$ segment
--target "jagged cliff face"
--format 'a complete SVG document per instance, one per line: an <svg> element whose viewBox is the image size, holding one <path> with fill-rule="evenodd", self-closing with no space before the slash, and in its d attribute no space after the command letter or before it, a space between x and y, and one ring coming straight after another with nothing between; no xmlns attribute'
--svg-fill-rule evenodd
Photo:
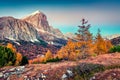
<svg viewBox="0 0 120 80"><path fill-rule="evenodd" d="M49 43L51 42L57 44L55 43L60 43L61 45L61 41L59 40L63 39L64 41L64 36L60 30L58 29L56 29L51 26L49 26L49 24L47 20L47 18L45 14L39 11L37 11L21 19L23 20L35 26L33 27L38 31L41 38Z"/></svg>
<svg viewBox="0 0 120 80"><path fill-rule="evenodd" d="M49 26L49 23L48 23L46 15L39 11L37 11L21 19L16 19L12 17L1 17L0 20L0 38L3 39L7 39L5 38L12 40L18 41L22 40L27 41L31 41L33 42L41 40L39 39L46 41L44 42L51 43L56 45L60 45L65 44L66 41L63 34L62 33L59 29L56 29L51 26Z"/></svg>
<svg viewBox="0 0 120 80"><path fill-rule="evenodd" d="M27 21L29 23L34 25L37 30L42 30L50 32L50 28L48 23L46 15L39 11L37 11L23 18L23 20Z"/></svg>
<svg viewBox="0 0 120 80"><path fill-rule="evenodd" d="M1 17L0 20L0 29L1 27L0 32L1 34L0 35L2 39L8 38L7 39L19 41L19 40L30 41L35 42L33 41L38 41L39 35L38 37L37 31L38 30L34 29L33 25L30 24L24 21L17 19L16 19L12 17Z"/></svg>

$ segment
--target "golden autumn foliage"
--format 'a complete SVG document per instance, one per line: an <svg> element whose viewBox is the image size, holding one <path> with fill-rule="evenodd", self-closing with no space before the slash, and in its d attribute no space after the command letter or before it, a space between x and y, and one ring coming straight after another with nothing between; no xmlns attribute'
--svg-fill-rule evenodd
<svg viewBox="0 0 120 80"><path fill-rule="evenodd" d="M92 56L93 54L97 54L97 55L105 53L107 53L112 46L111 42L108 40L104 40L100 34L98 30L98 32L97 36L95 40L94 39L92 35L89 31L90 25L88 24L87 26L88 21L85 21L85 19L82 19L82 25L78 26L79 27L78 32L77 34L76 32L76 37L77 41L68 40L67 44L60 49L57 53L58 58L61 58L71 60L75 60L88 57L88 56Z"/></svg>
<svg viewBox="0 0 120 80"><path fill-rule="evenodd" d="M45 55L45 61L46 61L52 58L52 54L50 50L49 49Z"/></svg>
<svg viewBox="0 0 120 80"><path fill-rule="evenodd" d="M89 22L84 19L82 19L82 23L79 27L78 25L79 28L77 33L76 34L76 38L77 40L73 42L72 40L68 40L67 44L65 44L67 45L63 47L59 50L61 51L58 51L58 57L66 58L70 60L75 60L79 59L84 58L90 55L90 53L91 53L95 50L91 49L93 48L93 39L92 35L89 31L90 25L86 23L88 23Z"/></svg>
<svg viewBox="0 0 120 80"><path fill-rule="evenodd" d="M33 60L28 60L28 63L31 64L33 63Z"/></svg>
<svg viewBox="0 0 120 80"><path fill-rule="evenodd" d="M90 55L91 52L92 54L93 50L92 51L93 43L93 39L92 35L89 30L90 26L91 28L90 24L87 23L89 22L84 19L81 20L81 25L78 26L78 32L76 34L77 38L77 42L81 43L80 44L80 49L79 47L80 53L81 55L82 53L82 56L80 55L81 58L85 58Z"/></svg>
<svg viewBox="0 0 120 80"><path fill-rule="evenodd" d="M78 56L80 51L79 48L81 44L77 42L73 42L72 40L68 40L67 45L62 47L57 53L58 58L62 59L60 58L72 60L76 60Z"/></svg>
<svg viewBox="0 0 120 80"><path fill-rule="evenodd" d="M42 56L32 59L33 60L29 60L29 64L42 63L48 61L46 60L54 59L54 58L50 50L48 50L45 55L46 56Z"/></svg>
<svg viewBox="0 0 120 80"><path fill-rule="evenodd" d="M107 52L111 49L110 48L114 47L113 46L110 40L106 40L106 44Z"/></svg>
<svg viewBox="0 0 120 80"><path fill-rule="evenodd" d="M21 64L23 57L21 53L17 52L16 48L10 43L8 43L6 47L11 49L12 50L16 57L15 65L21 65Z"/></svg>
<svg viewBox="0 0 120 80"><path fill-rule="evenodd" d="M63 57L62 47L57 53L58 58L62 59Z"/></svg>
<svg viewBox="0 0 120 80"><path fill-rule="evenodd" d="M15 65L19 65L22 60L22 54L20 53L16 53L16 60Z"/></svg>
<svg viewBox="0 0 120 80"><path fill-rule="evenodd" d="M71 52L68 57L70 61L71 60L76 60L77 58L77 54L75 52Z"/></svg>
<svg viewBox="0 0 120 80"><path fill-rule="evenodd" d="M39 60L40 63L45 62L45 57L40 57Z"/></svg>
<svg viewBox="0 0 120 80"><path fill-rule="evenodd" d="M108 40L104 40L101 35L100 32L100 30L98 30L98 32L95 42L94 47L95 45L95 49L94 52L98 55L107 53L112 46L111 42Z"/></svg>
<svg viewBox="0 0 120 80"><path fill-rule="evenodd" d="M15 54L16 52L16 48L10 43L8 43L7 46L7 48L10 48Z"/></svg>

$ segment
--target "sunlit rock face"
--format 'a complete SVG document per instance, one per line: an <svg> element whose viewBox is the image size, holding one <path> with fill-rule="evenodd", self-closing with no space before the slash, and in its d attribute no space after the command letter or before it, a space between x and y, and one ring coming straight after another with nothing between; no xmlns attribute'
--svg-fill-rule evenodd
<svg viewBox="0 0 120 80"><path fill-rule="evenodd" d="M37 30L33 27L34 26L30 24L25 21L24 21L17 19L16 19L12 17L1 17L0 20L0 27L1 29L0 30L1 34L0 35L2 38L3 39L8 38L6 39L15 40L20 41L18 40L30 41L35 42L33 41L38 41L39 36L38 35Z"/></svg>
<svg viewBox="0 0 120 80"><path fill-rule="evenodd" d="M29 15L28 15L25 17L21 19L17 19L12 17L1 17L0 20L0 39L7 39L16 41L20 41L21 40L35 42L41 40L42 40L48 43L48 44L59 45L61 46L65 44L66 42L65 37L62 32L58 29L56 29L51 26L49 26L49 24L47 20L47 18L45 14L39 11L37 11L33 13Z"/></svg>
<svg viewBox="0 0 120 80"><path fill-rule="evenodd" d="M37 11L23 18L23 20L27 21L29 23L33 24L36 29L38 30L42 30L50 32L50 27L48 23L47 18L45 14L39 11Z"/></svg>
<svg viewBox="0 0 120 80"><path fill-rule="evenodd" d="M47 42L51 44L51 43L54 44L58 44L56 45L60 44L58 45L63 44L64 44L65 39L64 41L65 37L62 32L58 29L56 29L51 26L49 26L49 24L47 20L47 16L43 13L39 11L37 11L33 13L29 15L28 15L21 19L33 25L34 27L38 32L41 38ZM60 40L63 40L63 43L61 43L62 41Z"/></svg>

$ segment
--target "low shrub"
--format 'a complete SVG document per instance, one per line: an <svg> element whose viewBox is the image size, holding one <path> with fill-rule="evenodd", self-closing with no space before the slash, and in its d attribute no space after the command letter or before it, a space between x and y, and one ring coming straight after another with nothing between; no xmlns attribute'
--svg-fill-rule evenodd
<svg viewBox="0 0 120 80"><path fill-rule="evenodd" d="M98 64L93 64L81 63L79 66L75 67L74 72L76 74L75 78L80 78L84 80L87 80L95 74L93 73L104 71L105 69L106 68L102 65Z"/></svg>
<svg viewBox="0 0 120 80"><path fill-rule="evenodd" d="M28 58L25 56L22 57L21 65L25 65L28 64Z"/></svg>
<svg viewBox="0 0 120 80"><path fill-rule="evenodd" d="M120 52L120 45L112 47L109 51L110 53L119 52Z"/></svg>
<svg viewBox="0 0 120 80"><path fill-rule="evenodd" d="M52 58L47 60L46 62L58 62L62 60L63 59L61 59L57 57L56 58Z"/></svg>
<svg viewBox="0 0 120 80"><path fill-rule="evenodd" d="M80 64L73 69L74 75L75 73L74 80L88 80L92 77L93 77L95 73L102 72L106 70L114 69L118 68L116 69L120 68L120 67L119 63L118 65L112 65L106 66L99 64L86 63L82 63Z"/></svg>

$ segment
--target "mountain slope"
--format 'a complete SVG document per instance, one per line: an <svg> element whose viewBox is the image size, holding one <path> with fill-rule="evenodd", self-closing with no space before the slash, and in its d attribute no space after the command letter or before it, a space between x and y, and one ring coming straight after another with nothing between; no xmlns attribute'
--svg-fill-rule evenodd
<svg viewBox="0 0 120 80"><path fill-rule="evenodd" d="M56 29L51 26L50 27L46 18L43 18L46 16L43 14L44 13L36 12L26 17L26 19L18 19L11 17L1 17L0 20L0 44L4 44L6 45L7 43L11 43L18 49L16 50L29 58L34 58L38 56L38 55L45 54L49 48L50 51L51 50L52 53L56 53L56 52L62 45L66 44L66 39L65 41L64 36L59 29ZM44 15L44 17L42 16Z"/></svg>
<svg viewBox="0 0 120 80"><path fill-rule="evenodd" d="M75 75L69 79L66 80L81 80L81 77L73 78L75 77L77 72L82 73L78 75L88 74L91 70L92 74L94 71L98 71L101 70L101 67L96 68L98 64L106 66L110 66L113 65L111 66L119 65L120 61L120 53L116 53L112 54L108 54L100 55L96 57L92 57L78 61L77 62L73 61L63 61L54 63L40 64L30 64L25 66L21 66L15 67L10 66L3 68L0 69L1 73L5 74L6 72L13 73L17 74L17 72L20 72L15 69L19 69L21 70L22 69L22 72L20 74L21 77L20 77L17 75L9 75L11 74L7 75L12 77L6 77L9 78L11 80L15 80L15 79L19 80L30 79L35 79L33 80L37 79L40 80L38 79L44 80L42 79L47 80L62 80L62 76L67 73L65 72L69 70ZM116 79L120 76L120 70L119 68L116 69L119 69L119 71L115 71L112 69L113 71L112 72L105 74L107 73L101 73L101 71L98 75L98 73L94 73L95 75L96 76L92 76L96 78L94 79L88 79L91 80L111 80L112 77L117 77L114 79L112 80L118 80L120 79ZM88 67L92 65L84 65L86 64L93 64L96 66L90 67ZM5 79L3 75L2 76L0 79L4 80ZM108 76L110 76L111 74L111 77L108 78ZM112 70L110 69L109 69L110 71ZM83 77L82 80L84 80ZM21 68L22 67L23 67L25 68ZM9 71L12 70L11 72ZM63 80L65 80L64 78ZM84 71L86 72L83 72ZM74 72L76 73L73 73ZM114 75L115 74L117 75Z"/></svg>
<svg viewBox="0 0 120 80"><path fill-rule="evenodd" d="M37 30L33 27L34 26L24 21L17 19L16 19L12 17L1 17L0 20L0 34L1 32L0 37L3 39L7 39L5 38L12 40L21 41L19 40L30 41L35 42L33 41L38 41L39 37L40 38L37 32Z"/></svg>
<svg viewBox="0 0 120 80"><path fill-rule="evenodd" d="M111 40L112 44L115 45L120 45L120 36L112 39Z"/></svg>
<svg viewBox="0 0 120 80"><path fill-rule="evenodd" d="M112 39L119 37L120 35L120 34L111 34L113 35L108 35L103 38Z"/></svg>
<svg viewBox="0 0 120 80"><path fill-rule="evenodd" d="M61 46L66 43L66 41L63 34L62 33L59 29L56 29L51 26L49 26L49 24L47 20L47 18L45 14L39 11L37 11L21 19L23 20L33 25L34 25L34 27L38 32L41 38L46 41L46 42L50 44L57 45Z"/></svg>

